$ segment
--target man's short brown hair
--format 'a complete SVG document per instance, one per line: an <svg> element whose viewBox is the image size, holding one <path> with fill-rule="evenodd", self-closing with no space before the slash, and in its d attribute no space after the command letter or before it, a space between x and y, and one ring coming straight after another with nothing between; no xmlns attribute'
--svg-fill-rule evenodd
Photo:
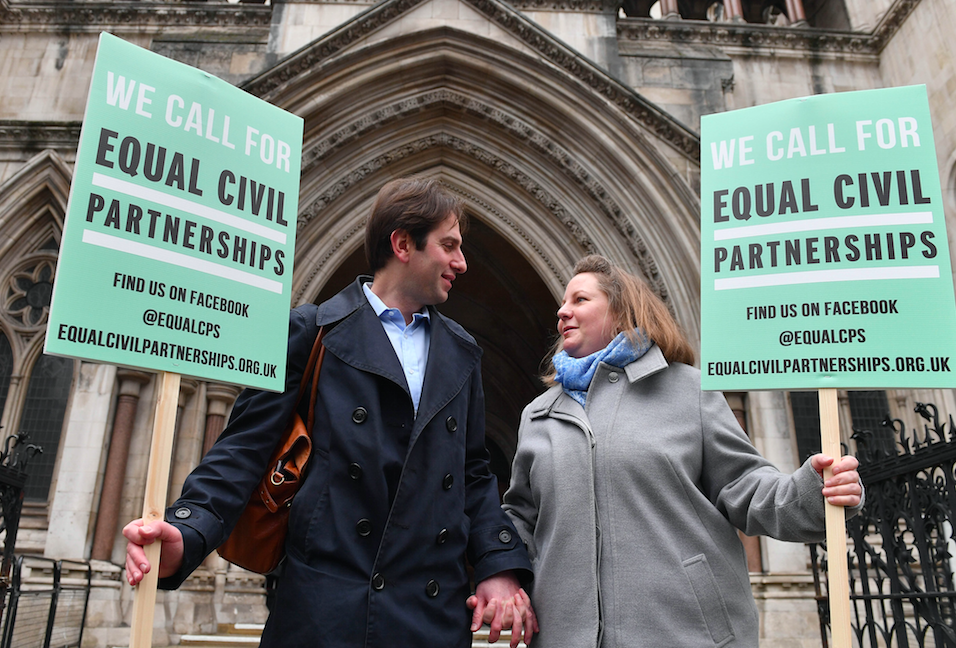
<svg viewBox="0 0 956 648"><path fill-rule="evenodd" d="M413 177L395 179L384 185L379 192L366 224L365 249L367 260L372 274L385 266L392 253L390 236L394 230L403 230L409 234L418 250L423 249L429 233L450 216L454 216L458 221L463 235L466 228L467 222L462 201L447 190L436 180Z"/></svg>

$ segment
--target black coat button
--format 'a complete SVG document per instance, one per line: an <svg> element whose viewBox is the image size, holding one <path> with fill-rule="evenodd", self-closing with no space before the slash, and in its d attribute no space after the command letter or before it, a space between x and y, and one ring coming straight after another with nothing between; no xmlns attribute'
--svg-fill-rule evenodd
<svg viewBox="0 0 956 648"><path fill-rule="evenodd" d="M449 534L447 529L443 528L439 533L436 540L438 545L444 544L447 540Z"/></svg>
<svg viewBox="0 0 956 648"><path fill-rule="evenodd" d="M443 488L446 490L450 490L454 482L454 477L450 474L446 474L443 480Z"/></svg>
<svg viewBox="0 0 956 648"><path fill-rule="evenodd" d="M498 536L501 543L507 544L511 542L512 536L511 532L506 529L500 532Z"/></svg>
<svg viewBox="0 0 956 648"><path fill-rule="evenodd" d="M458 427L457 422L455 418L450 416L446 420L446 428L449 432L453 433L457 431Z"/></svg>
<svg viewBox="0 0 956 648"><path fill-rule="evenodd" d="M361 424L365 422L368 418L368 414L367 410L363 407L358 407L353 411L352 416L352 420L357 424Z"/></svg>
<svg viewBox="0 0 956 648"><path fill-rule="evenodd" d="M427 596L431 598L435 598L439 594L440 588L438 582L434 580L430 580L426 585L425 589Z"/></svg>
<svg viewBox="0 0 956 648"><path fill-rule="evenodd" d="M371 534L372 527L371 522L367 519L363 518L358 521L356 525L356 530L358 534L362 537L366 537Z"/></svg>
<svg viewBox="0 0 956 648"><path fill-rule="evenodd" d="M383 576L379 573L375 573L372 578L372 586L376 591L380 591L384 589L385 585L385 580Z"/></svg>
<svg viewBox="0 0 956 648"><path fill-rule="evenodd" d="M348 467L348 473L351 479L358 480L362 475L362 469L360 465L356 463L351 463Z"/></svg>

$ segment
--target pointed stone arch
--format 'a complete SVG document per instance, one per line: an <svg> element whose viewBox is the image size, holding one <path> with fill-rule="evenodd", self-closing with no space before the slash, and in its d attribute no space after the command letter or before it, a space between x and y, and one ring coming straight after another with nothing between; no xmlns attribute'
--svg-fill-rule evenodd
<svg viewBox="0 0 956 648"><path fill-rule="evenodd" d="M379 187L392 178L412 174L435 177L463 198L473 224L464 247L469 266L442 310L470 330L484 350L483 369L487 406L487 436L501 460L498 478L507 479L521 409L542 387L535 377L554 334L556 304L576 260L588 252L603 253L642 275L671 307L695 343L699 336L699 203L692 186L699 172L695 155L688 152L686 133L654 112L642 98L597 75L587 62L543 55L531 36L496 30L495 39L446 26L408 32L394 22L367 33L359 23L351 28L370 37L332 46L320 40L247 85L247 89L304 118L304 142L292 300L295 304L326 299L364 269L363 224Z"/></svg>
<svg viewBox="0 0 956 648"><path fill-rule="evenodd" d="M0 185L0 227L5 232L0 242L0 258L8 258L12 245L28 246L37 244L25 239L25 235L31 239L43 236L43 232L37 230L37 223L46 222L49 234L54 235L57 245L63 227L72 177L72 171L68 163L55 151L45 150L32 158L14 175Z"/></svg>
<svg viewBox="0 0 956 648"><path fill-rule="evenodd" d="M23 304L30 281L52 285L66 211L72 174L69 166L57 153L47 150L37 155L0 187L0 228L5 234L0 243L0 324L13 347L14 366L31 366L40 352L48 314L48 306L36 305L34 298Z"/></svg>
<svg viewBox="0 0 956 648"><path fill-rule="evenodd" d="M311 301L340 262L360 245L362 222L377 188L390 178L410 173L435 174L466 197L472 212L520 251L557 297L575 260L584 253L599 251L641 273L670 305L694 341L699 331L699 202L676 159L692 167L696 162L641 121L567 70L522 49L445 26L346 48L273 85L259 79L270 101L302 116L305 122L294 301ZM271 72L280 78L289 71L280 64Z"/></svg>
<svg viewBox="0 0 956 648"><path fill-rule="evenodd" d="M57 153L47 150L37 155L0 187L0 230L6 234L0 241L0 330L10 344L13 358L11 379L0 420L6 429L33 433L33 440L44 446L46 456L34 460L28 496L46 503L46 495L53 477L63 418L67 409L68 395L79 364L68 359L42 356L53 283L67 205L72 174L69 166ZM37 413L51 418L38 422ZM54 382L56 388L51 392L49 388Z"/></svg>

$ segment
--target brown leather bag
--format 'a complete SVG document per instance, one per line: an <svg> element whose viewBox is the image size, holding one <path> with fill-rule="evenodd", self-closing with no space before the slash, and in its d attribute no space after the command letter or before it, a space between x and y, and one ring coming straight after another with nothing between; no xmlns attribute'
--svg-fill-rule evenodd
<svg viewBox="0 0 956 648"><path fill-rule="evenodd" d="M300 486L312 450L311 433L314 421L314 411L318 382L325 349L322 343L324 329L319 330L300 384L294 414L269 462L267 471L255 490L232 532L218 549L219 555L230 562L251 571L263 574L273 571L284 556L284 548L292 500ZM311 374L311 385L307 421L303 422L298 410Z"/></svg>

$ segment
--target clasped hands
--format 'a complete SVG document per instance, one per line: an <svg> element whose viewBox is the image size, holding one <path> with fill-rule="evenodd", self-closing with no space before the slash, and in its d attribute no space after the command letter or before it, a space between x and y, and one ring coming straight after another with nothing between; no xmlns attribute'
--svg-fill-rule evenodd
<svg viewBox="0 0 956 648"><path fill-rule="evenodd" d="M510 648L516 648L523 637L526 645L530 645L534 633L539 631L537 620L528 595L521 587L517 579L511 571L500 573L478 583L475 594L467 599L467 605L473 612L471 631L476 632L485 624L490 625L489 642L494 643L499 639L501 630L511 628L512 632Z"/></svg>

